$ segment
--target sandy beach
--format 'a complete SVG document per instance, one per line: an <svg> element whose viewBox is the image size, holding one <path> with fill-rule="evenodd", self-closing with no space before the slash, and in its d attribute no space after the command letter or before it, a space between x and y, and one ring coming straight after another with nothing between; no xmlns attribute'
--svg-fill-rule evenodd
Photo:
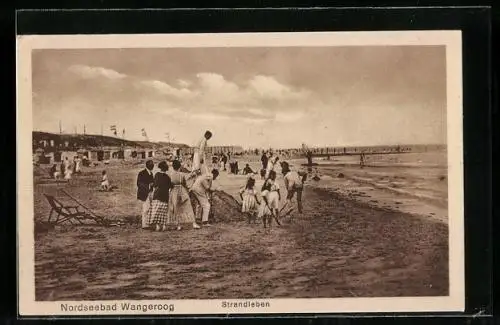
<svg viewBox="0 0 500 325"><path fill-rule="evenodd" d="M95 212L111 220L129 221L120 227L78 226L63 226L35 233L35 262L36 300L48 301L65 300L231 298L441 296L448 295L448 242L446 168L440 153L432 157L421 153L420 158L397 155L367 162L368 166L361 170L353 158L318 161L319 181L308 180L304 191L304 214L295 214L295 221L265 231L261 224L249 225L243 220L226 216L225 221L199 230L188 229L158 233L141 230L136 223L141 207L135 196L135 178L142 165L116 162L106 167L111 184L118 187L112 192L98 192L100 176L103 166L86 168L68 184L58 183L48 179L43 168L37 168L35 174L35 219L37 223L45 221L51 209L42 194L54 195L64 202L71 202L60 192L61 187ZM218 183L225 192L236 197L238 189L244 185L246 176L221 173ZM414 159L420 160L418 167L411 165ZM255 162L250 165L256 170L259 164ZM293 161L294 166L299 166L302 161ZM283 186L282 176L278 181Z"/></svg>

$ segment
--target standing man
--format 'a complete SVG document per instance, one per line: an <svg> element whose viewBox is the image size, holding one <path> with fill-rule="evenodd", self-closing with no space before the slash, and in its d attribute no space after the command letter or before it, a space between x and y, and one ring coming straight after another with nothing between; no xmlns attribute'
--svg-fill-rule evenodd
<svg viewBox="0 0 500 325"><path fill-rule="evenodd" d="M219 169L220 165L220 162L219 164L220 159L218 155L213 155L212 158L212 169Z"/></svg>
<svg viewBox="0 0 500 325"><path fill-rule="evenodd" d="M279 158L278 156L274 156L269 159L266 171L265 178L267 180L271 171L275 171L276 166L279 160Z"/></svg>
<svg viewBox="0 0 500 325"><path fill-rule="evenodd" d="M67 171L71 169L70 166L71 168L71 164L68 158L69 157L65 157L64 164L64 171L66 175Z"/></svg>
<svg viewBox="0 0 500 325"><path fill-rule="evenodd" d="M360 168L363 168L365 165L365 154L362 152L360 155Z"/></svg>
<svg viewBox="0 0 500 325"><path fill-rule="evenodd" d="M204 174L197 177L190 190L195 197L198 202L197 211L200 206L202 210L202 225L210 226L208 221L211 207L210 200L213 190L213 181L217 178L219 174L218 170L214 169L211 174ZM198 215L198 213L195 214Z"/></svg>
<svg viewBox="0 0 500 325"><path fill-rule="evenodd" d="M263 170L267 170L268 161L268 157L265 151L263 151L261 158L262 168Z"/></svg>
<svg viewBox="0 0 500 325"><path fill-rule="evenodd" d="M226 165L228 161L228 158L226 154L224 152L222 155L221 161L222 159L223 169L225 172L226 170Z"/></svg>
<svg viewBox="0 0 500 325"><path fill-rule="evenodd" d="M282 172L284 176L284 180L285 186L287 190L287 194L286 201L281 210L281 212L285 210L285 207L291 206L294 195L297 194L298 212L302 213L303 209L302 204L302 196L304 184L307 175L308 174L291 170L289 164L286 162L281 162ZM291 212L291 207L288 213Z"/></svg>
<svg viewBox="0 0 500 325"><path fill-rule="evenodd" d="M80 174L81 172L81 168L82 160L78 155L76 159L76 164L75 169L76 173Z"/></svg>
<svg viewBox="0 0 500 325"><path fill-rule="evenodd" d="M145 229L149 227L148 223L150 210L151 209L152 193L154 181L153 171L154 163L151 159L146 162L146 168L139 172L137 179L137 199L142 201L142 212L141 216L142 220L142 228Z"/></svg>
<svg viewBox="0 0 500 325"><path fill-rule="evenodd" d="M208 171L206 167L207 162L206 161L205 150L207 146L207 141L212 138L212 134L210 131L206 131L202 139L197 142L194 148L193 161L192 171L195 172L208 173ZM202 162L204 166L204 171L201 170L201 166Z"/></svg>

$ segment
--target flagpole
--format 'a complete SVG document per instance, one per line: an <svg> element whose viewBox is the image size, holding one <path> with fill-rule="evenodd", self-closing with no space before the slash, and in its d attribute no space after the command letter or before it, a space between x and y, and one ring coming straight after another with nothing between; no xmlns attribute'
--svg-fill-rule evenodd
<svg viewBox="0 0 500 325"><path fill-rule="evenodd" d="M144 127L141 131L142 131L142 135L145 139L148 143L149 141L149 137L148 139L147 133Z"/></svg>

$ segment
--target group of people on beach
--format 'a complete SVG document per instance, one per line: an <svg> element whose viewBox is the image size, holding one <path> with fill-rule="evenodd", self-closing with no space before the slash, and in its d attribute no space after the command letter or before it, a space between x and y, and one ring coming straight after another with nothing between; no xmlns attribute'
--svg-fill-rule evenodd
<svg viewBox="0 0 500 325"><path fill-rule="evenodd" d="M72 161L66 157L65 158L58 168L57 164L53 165L50 170L50 175L55 179L63 179L69 181L72 177L73 174L77 174L81 173L81 168L82 160L79 156L75 156Z"/></svg>
<svg viewBox="0 0 500 325"><path fill-rule="evenodd" d="M212 136L211 131L206 131L204 135L195 145L190 172L181 172L182 164L177 158L172 162L171 166L173 170L169 170L169 164L165 161L158 163L158 172L153 175L154 164L153 160L147 160L145 168L137 175L137 199L141 201L142 207L142 228L157 231L164 231L172 227L178 230L182 229L182 224L189 224L195 229L199 229L203 226L210 226L209 220L212 194L219 186L214 182L219 175L218 166L224 169L228 156L222 155L220 165L214 166L218 162L212 161L211 171L209 169L205 152L207 142ZM291 208L291 202L296 193L299 213L302 213L302 195L303 187L307 174L292 170L287 162L281 162L281 169L287 191L286 202L280 210L281 193L277 180L276 166L278 165L279 157L265 154L268 159L262 159L261 179L264 181L259 191L256 187L256 174L247 163L242 173L248 176L245 186L239 192L242 202L241 211L247 215L249 223L254 222L258 219L262 220L264 227L271 225L273 218L278 220L280 215L287 207ZM201 225L197 223L195 216L201 211ZM195 207L193 211L193 202Z"/></svg>
<svg viewBox="0 0 500 325"><path fill-rule="evenodd" d="M169 167L166 161L161 161L157 166L159 171L153 175L154 163L152 160L147 160L145 169L139 172L137 179L137 199L142 201L142 228L160 231L165 231L170 225L180 230L182 224L190 223L194 229L199 229L200 225L195 221L195 212L191 200L196 198L197 208L201 209L202 215L202 225L209 226L208 219L211 207L210 202L210 197L213 190L213 181L218 177L218 170L212 170L211 175L195 173L185 173L180 171L182 165L178 159L172 162L172 170L169 171ZM194 181L190 186L188 182L194 178Z"/></svg>
<svg viewBox="0 0 500 325"><path fill-rule="evenodd" d="M172 226L179 230L182 224L191 224L194 229L202 228L196 221L191 199L196 199L196 213L201 209L201 216L202 226L210 226L209 219L211 206L210 201L211 194L214 189L214 182L220 174L216 168L210 172L202 165L205 161L205 150L207 142L212 136L211 132L207 131L202 139L198 143L194 152L191 173L181 172L182 163L176 158L172 163L170 172L167 161L163 161L158 164L158 172L153 175L154 163L151 159L147 161L145 169L139 172L137 179L137 199L142 202L142 228L158 231L164 231ZM192 185L187 184L193 180Z"/></svg>

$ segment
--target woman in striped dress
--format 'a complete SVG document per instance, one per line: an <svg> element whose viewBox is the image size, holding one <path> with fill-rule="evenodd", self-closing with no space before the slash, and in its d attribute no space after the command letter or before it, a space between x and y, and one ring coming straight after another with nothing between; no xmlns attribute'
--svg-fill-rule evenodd
<svg viewBox="0 0 500 325"><path fill-rule="evenodd" d="M150 215L150 219L149 224L154 227L157 232L161 230L166 231L168 213L168 209L169 195L172 185L171 181L170 176L165 173L168 171L168 167L167 162L163 161L158 164L160 171L155 174L153 187L154 189L153 195L152 210Z"/></svg>
<svg viewBox="0 0 500 325"><path fill-rule="evenodd" d="M257 197L257 193L255 189L255 178L249 177L247 181L246 186L240 190L239 194L242 201L242 212L248 214L248 223L250 224L252 220L255 222L258 205L259 203Z"/></svg>
<svg viewBox="0 0 500 325"><path fill-rule="evenodd" d="M189 195L188 189L186 183L186 178L185 174L179 171L181 164L178 160L173 160L172 166L174 170L169 175L171 180L172 186L169 197L168 212L167 224L176 225L177 230L181 230L181 224L186 223L191 223L194 229L200 229L199 225L195 222L195 218Z"/></svg>

